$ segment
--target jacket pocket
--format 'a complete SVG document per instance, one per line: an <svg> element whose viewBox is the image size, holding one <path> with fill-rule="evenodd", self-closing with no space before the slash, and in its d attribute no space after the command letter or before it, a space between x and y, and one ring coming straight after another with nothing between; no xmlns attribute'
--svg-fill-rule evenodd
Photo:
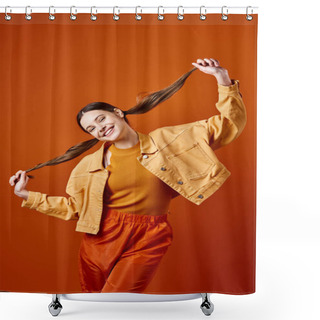
<svg viewBox="0 0 320 320"><path fill-rule="evenodd" d="M212 170L213 166L215 166L215 162L209 157L199 144L200 143L195 143L190 147L180 151L175 154L167 156L167 158L174 166L177 171L184 177L190 180L194 180L199 179L205 176Z"/></svg>

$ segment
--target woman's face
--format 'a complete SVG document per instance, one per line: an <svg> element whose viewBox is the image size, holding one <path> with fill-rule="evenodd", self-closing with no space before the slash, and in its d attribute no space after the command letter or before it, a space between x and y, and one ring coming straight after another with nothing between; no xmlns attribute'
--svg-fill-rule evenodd
<svg viewBox="0 0 320 320"><path fill-rule="evenodd" d="M109 111L101 110L95 110L89 111L84 113L80 121L80 123L84 129L98 140L107 141L116 141L121 136L124 129L127 124L124 119L124 113L119 109L115 107L114 113Z"/></svg>

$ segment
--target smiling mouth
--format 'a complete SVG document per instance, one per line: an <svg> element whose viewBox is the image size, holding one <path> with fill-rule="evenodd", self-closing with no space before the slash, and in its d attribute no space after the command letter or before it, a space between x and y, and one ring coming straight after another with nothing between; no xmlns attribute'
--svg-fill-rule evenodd
<svg viewBox="0 0 320 320"><path fill-rule="evenodd" d="M111 127L107 130L106 131L103 136L108 136L112 134L110 133L113 133L114 126Z"/></svg>

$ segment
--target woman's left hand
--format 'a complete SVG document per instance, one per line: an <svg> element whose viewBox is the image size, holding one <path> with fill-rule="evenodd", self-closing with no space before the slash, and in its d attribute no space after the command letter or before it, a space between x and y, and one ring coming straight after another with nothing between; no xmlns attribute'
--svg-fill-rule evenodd
<svg viewBox="0 0 320 320"><path fill-rule="evenodd" d="M192 66L193 65L203 72L215 76L219 84L227 86L231 85L232 83L231 79L229 78L228 71L224 68L221 67L218 60L210 58L211 59L205 58L203 59L197 59L197 63L192 63Z"/></svg>

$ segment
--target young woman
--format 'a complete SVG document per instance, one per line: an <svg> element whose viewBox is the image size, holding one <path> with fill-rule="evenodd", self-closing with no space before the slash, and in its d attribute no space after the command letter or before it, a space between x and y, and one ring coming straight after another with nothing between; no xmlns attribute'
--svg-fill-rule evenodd
<svg viewBox="0 0 320 320"><path fill-rule="evenodd" d="M82 292L143 292L152 279L162 258L171 244L173 237L172 229L167 219L167 213L171 199L179 195L198 205L218 190L231 173L226 168L216 157L213 150L225 145L237 138L246 124L246 111L239 88L239 81L230 79L227 70L220 66L218 60L204 58L192 63L195 67L168 87L144 97L138 104L127 111L123 111L107 103L101 102L90 103L78 112L77 121L81 129L95 138L72 147L63 155L25 171L19 170L9 180L10 185L15 186L14 193L23 199L22 206L65 220L77 219L76 231L84 233L79 252L79 273ZM220 113L207 119L179 125L159 128L147 134L140 133L132 128L125 115L145 113L169 98L182 87L186 79L196 69L215 77L218 83L219 101L215 104ZM92 147L99 141L104 142L99 150L84 157L72 171L66 189L70 197L52 196L26 189L29 177L26 172L73 159Z"/></svg>

